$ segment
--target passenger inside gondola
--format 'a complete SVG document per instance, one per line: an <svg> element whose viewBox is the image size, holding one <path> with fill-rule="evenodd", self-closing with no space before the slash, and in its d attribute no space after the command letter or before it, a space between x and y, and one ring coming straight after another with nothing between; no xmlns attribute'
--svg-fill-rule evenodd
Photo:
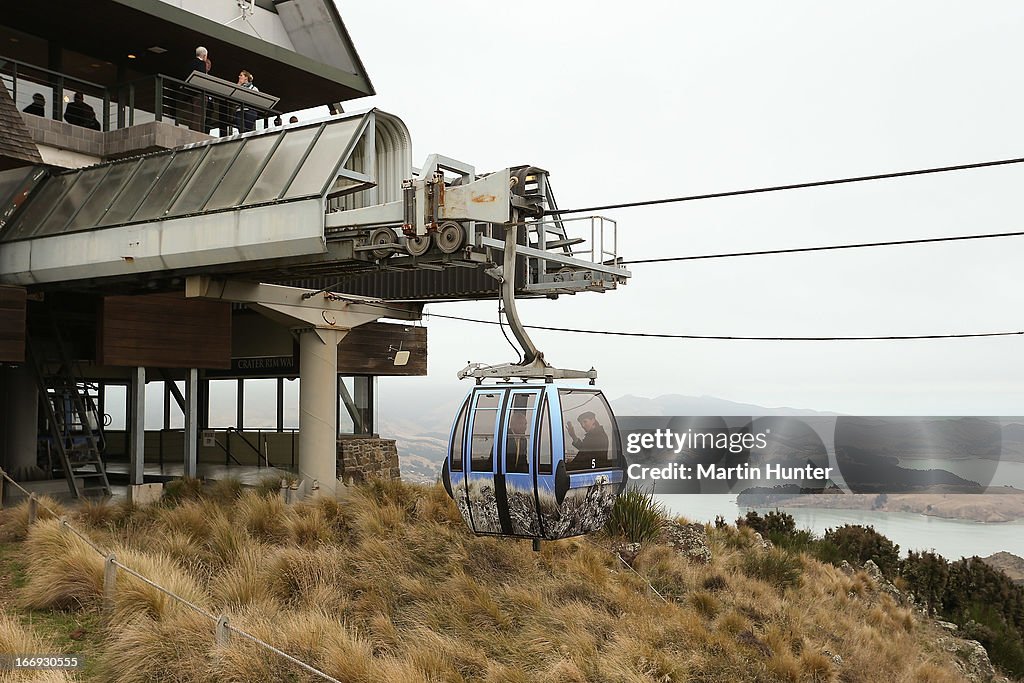
<svg viewBox="0 0 1024 683"><path fill-rule="evenodd" d="M528 414L528 410L518 409L513 409L509 418L506 446L506 471L514 473L527 473L529 469L529 461Z"/></svg>
<svg viewBox="0 0 1024 683"><path fill-rule="evenodd" d="M571 421L565 423L570 436L572 445L579 450L567 467L572 470L599 468L606 467L610 464L608 436L593 411L587 411L580 414L577 419L583 431L582 437L578 436L576 430Z"/></svg>

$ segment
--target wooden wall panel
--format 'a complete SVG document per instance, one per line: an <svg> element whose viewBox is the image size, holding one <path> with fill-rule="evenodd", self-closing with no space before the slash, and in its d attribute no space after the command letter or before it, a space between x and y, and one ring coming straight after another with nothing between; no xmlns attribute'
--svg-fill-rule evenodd
<svg viewBox="0 0 1024 683"><path fill-rule="evenodd" d="M371 323L352 329L339 344L339 374L354 374L420 376L427 374L427 331L425 327L387 323ZM395 366L393 360L395 352L388 347L410 351L409 363L404 366Z"/></svg>
<svg viewBox="0 0 1024 683"><path fill-rule="evenodd" d="M229 303L191 299L175 294L154 294L137 296L112 296L104 298L97 343L98 361L102 365L180 368L229 368L231 361L231 309Z"/></svg>
<svg viewBox="0 0 1024 683"><path fill-rule="evenodd" d="M26 311L26 290L20 287L6 286L0 286L0 362L25 362Z"/></svg>

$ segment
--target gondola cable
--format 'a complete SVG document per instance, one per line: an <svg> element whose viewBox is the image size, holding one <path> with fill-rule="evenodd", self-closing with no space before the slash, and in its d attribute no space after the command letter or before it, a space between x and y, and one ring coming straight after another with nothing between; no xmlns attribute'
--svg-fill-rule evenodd
<svg viewBox="0 0 1024 683"><path fill-rule="evenodd" d="M964 333L927 334L917 335L817 336L763 336L679 334L599 330L533 325L525 325L524 328L571 333L629 337L639 337L673 339L736 341L806 341L810 342L827 341L902 341L1020 336L1024 335L1024 331L1011 331ZM424 317L434 317L481 324L497 324L493 321L434 313L424 313Z"/></svg>
<svg viewBox="0 0 1024 683"><path fill-rule="evenodd" d="M938 243L1024 236L1024 230L998 233L989 233L974 235L963 235L927 238L841 244L751 251L718 253L675 257L663 257L647 259L637 259L618 262L622 265L629 265L702 260L754 256L773 255L808 252L898 246Z"/></svg>
<svg viewBox="0 0 1024 683"><path fill-rule="evenodd" d="M601 205L572 209L552 209L545 212L546 215L558 215L591 212L615 209L639 207L740 196L854 183L942 173L1010 165L1024 163L1024 158L1005 159L956 165L842 178L738 190L676 197Z"/></svg>

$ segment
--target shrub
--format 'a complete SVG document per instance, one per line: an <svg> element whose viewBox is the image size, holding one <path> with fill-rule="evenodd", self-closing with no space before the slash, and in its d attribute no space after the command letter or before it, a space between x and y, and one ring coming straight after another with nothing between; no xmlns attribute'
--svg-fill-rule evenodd
<svg viewBox="0 0 1024 683"><path fill-rule="evenodd" d="M900 572L902 577L918 599L924 601L930 616L942 607L943 601L950 575L948 563L941 555L926 551L919 553L910 550L907 558L901 563Z"/></svg>
<svg viewBox="0 0 1024 683"><path fill-rule="evenodd" d="M662 505L656 502L653 492L646 492L638 488L631 487L618 496L612 508L605 530L611 535L624 537L633 543L642 543L652 541L659 536L665 521L665 511Z"/></svg>
<svg viewBox="0 0 1024 683"><path fill-rule="evenodd" d="M737 519L736 523L737 527L746 526L761 534L765 538L775 541L773 537L783 538L793 535L796 530L795 520L791 515L777 509L767 512L763 517L756 510L749 510L743 518Z"/></svg>
<svg viewBox="0 0 1024 683"><path fill-rule="evenodd" d="M841 558L861 564L870 559L877 565L887 579L892 580L899 566L899 547L886 537L874 530L873 526L844 525L834 529L827 529L824 538L835 546Z"/></svg>

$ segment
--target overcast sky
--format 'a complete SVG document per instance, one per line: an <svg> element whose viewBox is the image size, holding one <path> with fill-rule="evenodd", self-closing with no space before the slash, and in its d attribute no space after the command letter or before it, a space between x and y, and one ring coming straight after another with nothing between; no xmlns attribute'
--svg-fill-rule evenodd
<svg viewBox="0 0 1024 683"><path fill-rule="evenodd" d="M527 163L546 168L562 209L1023 156L1024 106L1020 77L1024 5L1014 2L703 3L687 2L549 2L485 3L456 0L443 3L337 3L378 95L347 104L348 109L373 106L401 116L411 130L416 165L433 151L472 163L482 172ZM631 282L619 291L521 303L526 323L615 330L726 335L850 335L951 333L1024 330L1021 261L1024 237L951 244L635 266ZM654 340L533 332L536 343L557 366L597 369L607 395L705 394L768 406L794 406L863 414L1021 414L1024 395L1024 338L896 342L797 343ZM1023 165L993 169L604 213L618 222L620 251L625 259L864 241L1021 230ZM501 362L515 358L497 328L429 318L429 377L382 381L382 405L390 394L455 396L470 388L454 376L467 360ZM437 313L495 318L495 302L428 306Z"/></svg>

